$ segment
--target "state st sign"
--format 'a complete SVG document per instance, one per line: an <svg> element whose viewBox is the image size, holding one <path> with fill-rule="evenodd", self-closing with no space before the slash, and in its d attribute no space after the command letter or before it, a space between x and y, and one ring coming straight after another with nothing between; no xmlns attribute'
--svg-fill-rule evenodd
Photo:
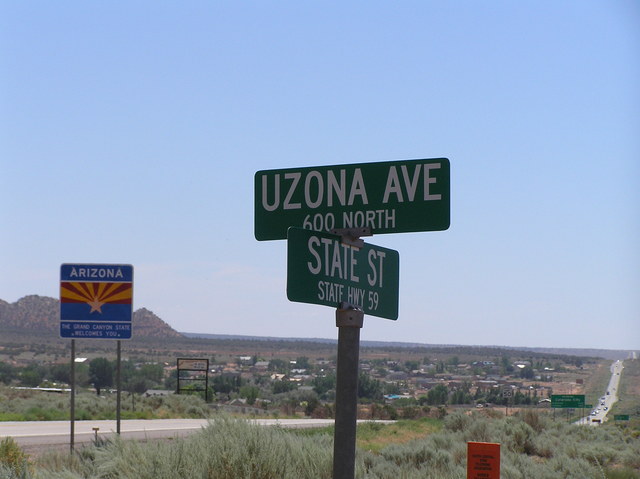
<svg viewBox="0 0 640 479"><path fill-rule="evenodd" d="M257 240L269 240L286 239L288 228L292 226L317 231L331 231L335 229L369 228L373 234L447 230L450 224L450 163L446 158L353 164L332 166L258 171L255 175L255 200L254 233Z"/></svg>
<svg viewBox="0 0 640 479"><path fill-rule="evenodd" d="M130 339L132 335L133 291L133 266L117 264L61 264L60 301L60 337L65 338L100 339Z"/></svg>
<svg viewBox="0 0 640 479"><path fill-rule="evenodd" d="M366 314L393 320L398 319L399 273L399 255L397 251L366 243L360 248L343 243L340 236L298 228L290 228L288 232L287 255L287 297L291 301L330 306L337 308L340 302L346 302L358 307Z"/></svg>

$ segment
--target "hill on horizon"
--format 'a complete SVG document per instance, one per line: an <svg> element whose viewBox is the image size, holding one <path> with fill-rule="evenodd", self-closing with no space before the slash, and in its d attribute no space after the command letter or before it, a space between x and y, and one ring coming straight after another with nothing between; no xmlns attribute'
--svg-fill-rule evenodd
<svg viewBox="0 0 640 479"><path fill-rule="evenodd" d="M560 348L528 347L489 345L467 345L445 344L434 344L391 341L377 341L365 340L360 343L361 347L378 348L414 348L447 349L457 348L487 350L506 350L568 356L599 358L614 360L630 358L631 350L618 350L583 348ZM222 340L267 341L308 342L332 344L337 344L337 340L324 338L272 337L240 335L195 333L191 332L180 332L184 337L191 338Z"/></svg>
<svg viewBox="0 0 640 479"><path fill-rule="evenodd" d="M11 304L0 298L0 331L29 334L33 332L59 334L59 299L36 295L28 295ZM167 339L171 338L196 339L208 339L228 341L233 340L264 341L287 341L337 344L336 339L320 338L291 338L185 332L178 332L154 313L143 307L133 312L133 334L135 338ZM528 351L536 353L589 357L599 357L607 359L627 359L632 351L626 350L611 350L587 348L553 348L537 347L462 345L380 341L362 341L361 347L378 348L474 348L486 350L493 349Z"/></svg>
<svg viewBox="0 0 640 479"><path fill-rule="evenodd" d="M0 331L27 332L33 331L59 333L60 313L59 299L36 295L28 295L11 304L0 298ZM151 311L145 308L141 308L133 312L133 333L135 337L158 338L180 338L184 336L175 330Z"/></svg>

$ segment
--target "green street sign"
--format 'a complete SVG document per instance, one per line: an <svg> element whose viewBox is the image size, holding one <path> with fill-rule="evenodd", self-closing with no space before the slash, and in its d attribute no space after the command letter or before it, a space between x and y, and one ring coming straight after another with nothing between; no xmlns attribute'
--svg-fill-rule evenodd
<svg viewBox="0 0 640 479"><path fill-rule="evenodd" d="M393 320L398 318L399 274L399 252L366 243L360 248L343 243L340 236L298 228L289 228L287 247L287 297L291 301L329 306L337 308L340 302L347 302L362 309L367 314Z"/></svg>
<svg viewBox="0 0 640 479"><path fill-rule="evenodd" d="M628 415L614 415L614 420L619 421L628 421L630 420L630 416Z"/></svg>
<svg viewBox="0 0 640 479"><path fill-rule="evenodd" d="M551 395L551 408L585 408L585 395Z"/></svg>
<svg viewBox="0 0 640 479"><path fill-rule="evenodd" d="M254 180L255 192L254 233L257 240L275 240L287 238L287 229L292 226L317 231L329 232L336 229L369 228L373 234L447 230L450 224L450 164L447 158L438 158L327 166L257 171Z"/></svg>

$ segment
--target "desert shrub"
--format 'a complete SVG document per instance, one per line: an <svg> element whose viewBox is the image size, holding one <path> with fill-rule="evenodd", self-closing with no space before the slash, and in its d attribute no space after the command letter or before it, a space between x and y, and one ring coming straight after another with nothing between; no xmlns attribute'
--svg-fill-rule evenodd
<svg viewBox="0 0 640 479"><path fill-rule="evenodd" d="M484 414L487 418L496 419L500 419L505 417L504 412L500 411L502 410L489 408L483 410L483 416Z"/></svg>
<svg viewBox="0 0 640 479"><path fill-rule="evenodd" d="M69 398L39 391L17 390L0 386L0 420L9 421L34 420L65 420L69 418ZM171 395L166 397L124 397L121 404L122 419L134 418L209 418L209 409L203 399L192 395ZM92 393L78 392L76 396L75 412L77 420L106 419L115 419L116 411L116 394L108 394L99 397Z"/></svg>
<svg viewBox="0 0 640 479"><path fill-rule="evenodd" d="M502 450L501 473L501 479L603 479L598 471L585 461L581 459L570 459L562 456L559 460L555 458L548 462L544 463L539 462L533 457L508 450Z"/></svg>
<svg viewBox="0 0 640 479"><path fill-rule="evenodd" d="M21 479L25 478L26 479L26 475L18 475L14 469L0 463L0 479Z"/></svg>
<svg viewBox="0 0 640 479"><path fill-rule="evenodd" d="M544 416L538 412L530 409L526 409L522 412L517 415L535 431L538 433L542 432L548 425L548 419L546 415Z"/></svg>
<svg viewBox="0 0 640 479"><path fill-rule="evenodd" d="M26 477L29 470L29 458L13 439L10 437L6 437L0 441L0 466L2 466L4 470L3 474L10 477L12 473L14 477L19 478Z"/></svg>
<svg viewBox="0 0 640 479"><path fill-rule="evenodd" d="M620 453L620 460L623 465L628 468L633 469L640 471L640 440L631 445Z"/></svg>
<svg viewBox="0 0 640 479"><path fill-rule="evenodd" d="M535 432L528 424L519 421L515 422L507 421L505 431L507 436L504 442L506 447L511 451L517 453L530 455L535 454L536 451L534 441Z"/></svg>
<svg viewBox="0 0 640 479"><path fill-rule="evenodd" d="M538 424L543 426L540 433L523 416L491 419L482 414L463 415L453 414L445 419L443 429L408 442L391 444L376 453L358 450L356 454L356 479L458 479L465 476L468 440L501 443L501 479L640 479L636 473L640 460L640 443L624 431L606 427L579 427L560 422L553 422L543 415ZM333 450L332 435L324 431L313 433L292 433L286 429L261 427L227 418L217 418L205 429L188 437L156 442L142 443L117 439L101 447L85 447L72 456L45 457L36 463L37 469L32 476L0 475L0 479L161 479L191 477L202 479L329 479L332 474ZM378 425L368 425L367 431L379 429L383 435L385 429ZM166 408L169 399L154 402ZM189 402L177 407L189 408Z"/></svg>
<svg viewBox="0 0 640 479"><path fill-rule="evenodd" d="M471 417L461 412L455 412L445 418L443 428L450 431L455 432L465 431L470 425L472 421Z"/></svg>
<svg viewBox="0 0 640 479"><path fill-rule="evenodd" d="M561 455L557 455L550 459L546 468L546 474L553 474L546 476L550 479L560 478L571 479L600 479L605 476L599 468L594 466L583 458L578 457L572 458Z"/></svg>
<svg viewBox="0 0 640 479"><path fill-rule="evenodd" d="M499 432L492 422L486 418L477 415L471 423L463 437L464 437L466 441L485 442L498 442Z"/></svg>
<svg viewBox="0 0 640 479"><path fill-rule="evenodd" d="M587 461L599 467L605 467L615 463L618 457L618 453L614 448L602 443L596 443L594 444L586 444L582 445L581 450L582 457Z"/></svg>
<svg viewBox="0 0 640 479"><path fill-rule="evenodd" d="M515 453L505 449L501 449L501 479L526 479L530 478L543 479L551 479L541 474L537 464L531 460L528 456Z"/></svg>
<svg viewBox="0 0 640 479"><path fill-rule="evenodd" d="M562 449L561 439L545 431L545 432L537 436L534 440L534 445L537 455L544 458L549 458Z"/></svg>
<svg viewBox="0 0 640 479"><path fill-rule="evenodd" d="M430 445L424 442L419 442L415 441L407 445L398 444L391 445L381 450L381 455L387 460L399 466L404 465L410 465L415 468L418 468L425 464L428 464L433 458L435 451Z"/></svg>
<svg viewBox="0 0 640 479"><path fill-rule="evenodd" d="M459 441L455 443L454 442L451 452L452 459L453 463L459 466L464 466L466 469L467 457L467 446L466 442Z"/></svg>
<svg viewBox="0 0 640 479"><path fill-rule="evenodd" d="M332 474L332 450L330 437L317 436L313 438L304 438L292 435L281 429L259 427L246 422L227 419L217 419L200 433L184 439L176 439L170 443L162 442L147 444L117 440L110 445L96 451L95 460L99 477L107 477L117 479L173 479L177 477L192 477L218 479L293 479L330 478Z"/></svg>
<svg viewBox="0 0 640 479"><path fill-rule="evenodd" d="M413 419L419 417L421 411L419 407L415 406L404 406L400 411L403 419Z"/></svg>
<svg viewBox="0 0 640 479"><path fill-rule="evenodd" d="M390 446L385 449L385 454L375 455L368 453L361 454L363 475L355 475L360 479L458 479L464 475L464 466L455 464L448 451L440 451L430 447L410 447L404 451L402 445L398 448ZM406 461L402 462L403 457Z"/></svg>
<svg viewBox="0 0 640 479"><path fill-rule="evenodd" d="M454 442L456 442L456 436L452 434L448 434L446 433L433 435L428 437L428 441L435 449L442 450L450 450L453 446Z"/></svg>
<svg viewBox="0 0 640 479"><path fill-rule="evenodd" d="M640 471L637 469L634 470L630 469L615 469L607 471L607 476L606 474L607 479L640 479Z"/></svg>

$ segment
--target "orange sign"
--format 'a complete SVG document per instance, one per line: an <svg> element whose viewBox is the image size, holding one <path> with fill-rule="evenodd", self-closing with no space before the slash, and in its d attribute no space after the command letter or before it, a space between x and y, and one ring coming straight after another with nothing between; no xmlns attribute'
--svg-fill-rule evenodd
<svg viewBox="0 0 640 479"><path fill-rule="evenodd" d="M500 479L500 444L492 443L468 442L467 469L467 479Z"/></svg>

